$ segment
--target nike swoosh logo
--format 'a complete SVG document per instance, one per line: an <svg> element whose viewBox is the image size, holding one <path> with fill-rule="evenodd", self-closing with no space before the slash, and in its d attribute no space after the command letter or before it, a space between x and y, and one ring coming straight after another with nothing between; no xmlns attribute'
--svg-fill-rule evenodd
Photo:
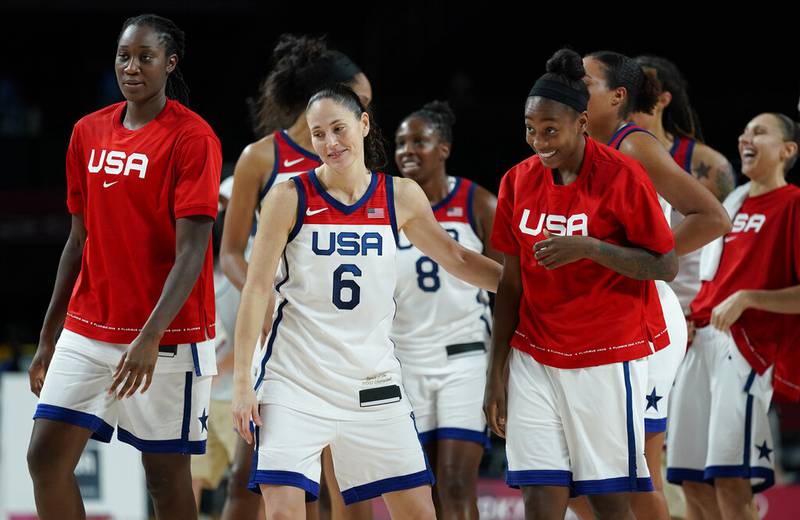
<svg viewBox="0 0 800 520"><path fill-rule="evenodd" d="M328 208L326 207L324 208L320 208L322 209L312 211L310 208L307 208L306 215L308 216L312 216L327 210Z"/></svg>
<svg viewBox="0 0 800 520"><path fill-rule="evenodd" d="M739 237L736 236L730 236L724 238L724 243L727 243L732 241Z"/></svg>
<svg viewBox="0 0 800 520"><path fill-rule="evenodd" d="M287 160L284 160L284 167L289 168L287 167L291 167L303 161L305 159L301 158L296 160L291 161Z"/></svg>
<svg viewBox="0 0 800 520"><path fill-rule="evenodd" d="M104 182L103 185L104 188L107 188L114 185L115 184L119 182L120 181L115 181L113 182Z"/></svg>

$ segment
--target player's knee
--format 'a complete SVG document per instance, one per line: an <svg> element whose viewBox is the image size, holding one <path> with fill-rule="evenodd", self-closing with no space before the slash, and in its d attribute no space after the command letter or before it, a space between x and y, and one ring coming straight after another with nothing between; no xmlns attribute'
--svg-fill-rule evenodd
<svg viewBox="0 0 800 520"><path fill-rule="evenodd" d="M683 482L682 487L686 500L692 505L703 510L710 504L716 501L715 491L713 487L705 483L693 482Z"/></svg>
<svg viewBox="0 0 800 520"><path fill-rule="evenodd" d="M269 493L265 496L266 512L266 516L268 520L293 520L297 518L303 518L305 515L305 502L293 500L291 498L280 493Z"/></svg>
<svg viewBox="0 0 800 520"><path fill-rule="evenodd" d="M407 508L408 518L424 520L436 520L436 514L434 505L432 500L416 500Z"/></svg>
<svg viewBox="0 0 800 520"><path fill-rule="evenodd" d="M27 463L30 474L35 483L50 476L54 476L56 463L54 463L55 459L45 448L42 443L38 443L32 440L28 448L27 457Z"/></svg>
<svg viewBox="0 0 800 520"><path fill-rule="evenodd" d="M230 478L229 476L227 487L228 497L235 498L242 496L250 496L251 492L249 490L250 473L249 468L239 464L235 463L231 468Z"/></svg>
<svg viewBox="0 0 800 520"><path fill-rule="evenodd" d="M723 504L746 506L750 503L752 496L751 486L749 480L742 478L717 478L715 481L714 490L718 503Z"/></svg>
<svg viewBox="0 0 800 520"><path fill-rule="evenodd" d="M627 518L631 513L630 502L627 496L622 494L610 494L608 495L597 495L589 497L589 501L596 516L597 520L609 520L621 518Z"/></svg>
<svg viewBox="0 0 800 520"><path fill-rule="evenodd" d="M466 469L455 464L451 465L445 464L439 470L437 477L437 493L442 501L449 504L469 501L474 500L476 489L475 475L470 474Z"/></svg>
<svg viewBox="0 0 800 520"><path fill-rule="evenodd" d="M183 484L191 481L191 476L188 456L172 457L164 457L149 455L143 455L142 460L145 472L147 490L155 501L160 497L169 497L177 494Z"/></svg>

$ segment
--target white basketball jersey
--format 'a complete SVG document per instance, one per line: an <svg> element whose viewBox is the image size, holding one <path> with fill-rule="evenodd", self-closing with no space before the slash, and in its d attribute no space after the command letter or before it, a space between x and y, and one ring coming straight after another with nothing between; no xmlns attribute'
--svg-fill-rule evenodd
<svg viewBox="0 0 800 520"><path fill-rule="evenodd" d="M284 251L272 328L261 357L256 386L260 402L282 405L314 415L342 420L364 419L365 413L374 418L390 417L406 414L411 410L401 383L400 368L389 333L395 310L393 298L396 280L395 260L397 235L392 178L373 172L369 188L358 202L348 207L326 193L313 171L294 177L299 199L297 221Z"/></svg>
<svg viewBox="0 0 800 520"><path fill-rule="evenodd" d="M487 293L451 275L410 243L401 232L397 257L397 288L395 292L397 311L391 333L397 349L397 354L404 366L413 367L414 371L431 373L447 371L450 361L472 356L478 362L484 362L491 321ZM475 223L472 213L472 204L476 185L467 179L451 178L452 187L449 195L432 208L436 218L448 233L464 247L477 252L483 252L483 243L476 232Z"/></svg>

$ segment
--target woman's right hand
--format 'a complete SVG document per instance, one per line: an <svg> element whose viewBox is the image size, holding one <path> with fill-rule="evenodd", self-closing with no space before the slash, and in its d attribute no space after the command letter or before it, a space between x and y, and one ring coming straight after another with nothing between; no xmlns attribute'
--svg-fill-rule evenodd
<svg viewBox="0 0 800 520"><path fill-rule="evenodd" d="M506 435L507 403L507 377L502 371L490 370L488 375L485 389L484 404L483 408L488 425L493 432L500 437L505 439Z"/></svg>
<svg viewBox="0 0 800 520"><path fill-rule="evenodd" d="M260 427L262 423L259 412L259 404L254 389L248 384L241 385L237 383L234 387L232 403L232 408L234 427L240 436L251 446L254 442L254 437L250 427L251 422Z"/></svg>
<svg viewBox="0 0 800 520"><path fill-rule="evenodd" d="M56 349L52 343L39 340L39 344L28 370L30 386L31 391L38 397L39 397L49 365Z"/></svg>

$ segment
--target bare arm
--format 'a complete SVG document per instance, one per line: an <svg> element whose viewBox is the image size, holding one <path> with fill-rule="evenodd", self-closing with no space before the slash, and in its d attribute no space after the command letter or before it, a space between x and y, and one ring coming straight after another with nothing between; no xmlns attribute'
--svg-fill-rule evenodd
<svg viewBox="0 0 800 520"><path fill-rule="evenodd" d="M59 261L55 284L49 305L41 328L39 342L36 353L29 369L29 374L31 391L38 396L41 390L47 370L55 348L56 336L63 326L70 297L81 267L82 255L87 234L82 215L72 215L70 233L66 242Z"/></svg>
<svg viewBox="0 0 800 520"><path fill-rule="evenodd" d="M480 254L465 248L452 239L449 235L435 219L429 203L422 190L415 182L408 179L394 178L398 228L403 230L411 242L427 256L431 258L451 274L474 286L495 292L500 278L502 267L496 262Z"/></svg>
<svg viewBox="0 0 800 520"><path fill-rule="evenodd" d="M743 312L749 308L783 314L800 314L800 285L773 290L740 290L725 299L712 310L711 325L720 330L726 330L737 321Z"/></svg>
<svg viewBox="0 0 800 520"><path fill-rule="evenodd" d="M501 280L495 300L494 321L490 357L484 401L484 410L490 429L500 436L505 438L507 387L507 370L510 351L510 343L519 321L519 306L522 293L522 284L519 257L505 255Z"/></svg>
<svg viewBox="0 0 800 520"><path fill-rule="evenodd" d="M705 145L698 143L695 147L691 167L693 176L721 202L722 202L735 187L735 175L732 166L722 154Z"/></svg>
<svg viewBox="0 0 800 520"><path fill-rule="evenodd" d="M198 215L176 219L176 252L175 261L165 281L160 297L138 336L131 344L119 362L109 393L114 393L119 385L122 385L118 393L119 398L131 396L142 385L142 394L149 388L157 359L159 343L164 333L183 306L194 287L203 267L214 221L211 217Z"/></svg>
<svg viewBox="0 0 800 520"><path fill-rule="evenodd" d="M261 424L258 412L258 404L251 383L250 367L256 342L264 319L265 313L273 298L273 282L280 258L296 219L298 196L293 181L278 185L269 192L264 201L260 216L262 224L259 228L256 235L251 263L243 290L236 322L234 345L234 389L233 406L234 424L240 435L249 443L254 442L249 427L250 421Z"/></svg>
<svg viewBox="0 0 800 520"><path fill-rule="evenodd" d="M681 256L697 249L728 232L731 227L730 219L722 206L708 190L704 189L702 185L680 168L660 143L651 136L643 133L634 133L622 142L621 151L627 155L639 161L645 168L657 192L662 196L678 211L686 217L673 231L676 245L675 250L676 254Z"/></svg>
<svg viewBox="0 0 800 520"><path fill-rule="evenodd" d="M639 280L673 280L678 271L678 260L674 250L664 254L658 254L642 248L621 246L608 243L589 236L552 236L545 230L546 239L538 242L534 245L535 256L539 264L551 270L581 259L590 259L603 266L628 277Z"/></svg>
<svg viewBox="0 0 800 520"><path fill-rule="evenodd" d="M490 238L493 227L497 203L496 195L477 185L473 200L473 212L476 218L479 236L484 246L483 253L486 256L498 262L503 262L503 254L492 247Z"/></svg>
<svg viewBox="0 0 800 520"><path fill-rule="evenodd" d="M274 158L273 140L270 136L246 147L240 156L235 167L233 191L226 212L220 251L220 264L225 275L240 292L244 285L248 268L245 253L250 235L253 219L258 203L258 199L265 175L273 170Z"/></svg>

